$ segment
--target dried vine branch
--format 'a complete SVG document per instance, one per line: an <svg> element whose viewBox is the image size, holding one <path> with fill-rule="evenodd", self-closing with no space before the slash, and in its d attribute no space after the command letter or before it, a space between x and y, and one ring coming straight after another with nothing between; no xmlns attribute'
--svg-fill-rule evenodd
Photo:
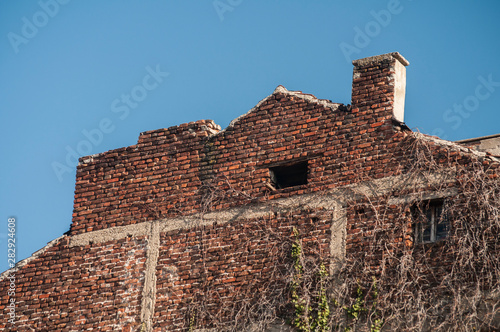
<svg viewBox="0 0 500 332"><path fill-rule="evenodd" d="M312 242L303 247L290 227L285 231L276 228L268 218L253 224L251 232L262 235L262 241L273 244L265 254L267 259L275 262L269 269L268 278L243 287L226 289L228 296L219 294L220 288L214 284L214 280L205 280L194 302L196 309L187 314L185 328L211 327L218 331L266 331L271 323L284 322L295 326L301 331L470 331L490 331L500 328L500 240L500 187L498 163L486 162L483 157L441 146L418 135L410 135L400 146L402 164L398 172L407 176L407 183L419 182L419 186L400 186L374 196L357 197L345 206L349 225L359 225L360 248L348 249L346 259L338 275L325 275L324 264L331 258ZM437 197L443 203L441 217L449 220L446 238L432 243L418 243L415 230L419 220L425 220L426 204ZM204 184L203 212L222 207L230 200L250 202L252 197L234 188L226 177L218 177ZM240 235L248 241L244 244L251 250L253 238ZM294 216L290 213L287 225L293 225ZM356 182L372 180L367 178L358 178Z"/></svg>

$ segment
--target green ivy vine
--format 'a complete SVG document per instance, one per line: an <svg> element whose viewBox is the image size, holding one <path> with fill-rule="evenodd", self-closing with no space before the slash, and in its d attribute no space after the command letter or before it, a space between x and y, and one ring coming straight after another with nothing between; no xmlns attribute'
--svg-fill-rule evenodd
<svg viewBox="0 0 500 332"><path fill-rule="evenodd" d="M330 303L337 307L342 305L334 298L329 301L327 294L327 284L328 272L323 262L320 263L319 270L317 274L318 295L314 301L310 301L306 294L304 282L304 267L302 264L303 249L300 240L299 231L293 227L293 234L295 238L292 244L291 256L292 256L294 272L291 283L291 299L294 309L294 316L291 322L292 326L296 327L299 332L326 332L331 330L330 323ZM351 305L342 307L345 311L348 319L346 323L350 326L344 327L344 332L351 331L351 326L355 324L361 318L362 314L370 312L374 319L370 326L370 332L380 332L383 325L383 321L379 316L377 309L377 301L379 296L379 292L375 276L371 288L372 301L371 307L367 307L365 300L365 295L359 281L356 290L356 297L354 301ZM341 327L337 324L337 328Z"/></svg>
<svg viewBox="0 0 500 332"><path fill-rule="evenodd" d="M302 264L302 247L300 241L298 229L293 228L293 232L295 240L292 246L292 251L291 255L293 260L294 269L294 273L291 284L291 296L295 311L292 325L297 328L299 332L327 332L328 330L330 311L328 300L326 293L325 283L328 273L324 264L320 263L320 269L318 273L319 281L319 294L316 300L317 302L314 310L304 296L300 291L303 287L303 278L304 268Z"/></svg>

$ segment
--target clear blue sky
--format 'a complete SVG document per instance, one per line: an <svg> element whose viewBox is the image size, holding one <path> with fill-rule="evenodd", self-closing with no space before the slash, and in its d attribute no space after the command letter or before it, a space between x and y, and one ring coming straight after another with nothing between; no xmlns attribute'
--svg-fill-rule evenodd
<svg viewBox="0 0 500 332"><path fill-rule="evenodd" d="M0 174L0 271L7 269L7 219L13 215L17 220L17 242L18 260L25 258L69 229L71 222L75 176L75 156L88 155L135 144L140 132L167 127L200 119L212 119L223 127L267 96L280 84L291 90L300 90L335 102L350 103L352 68L350 60L399 50L408 59L405 121L410 128L455 140L500 133L500 41L500 1L432 1L428 0L372 1L271 1L267 0L145 1L50 0L32 1L12 1L0 0L0 123L2 136Z"/></svg>

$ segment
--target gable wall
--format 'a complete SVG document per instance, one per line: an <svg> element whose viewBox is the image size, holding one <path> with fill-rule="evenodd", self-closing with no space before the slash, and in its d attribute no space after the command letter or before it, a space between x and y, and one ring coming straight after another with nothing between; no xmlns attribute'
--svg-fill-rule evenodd
<svg viewBox="0 0 500 332"><path fill-rule="evenodd" d="M136 145L82 158L77 170L74 211L71 232L31 259L16 272L18 320L15 327L0 322L0 327L29 332L31 328L42 331L120 330L127 331L186 331L194 315L201 326L208 321L211 314L230 321L241 307L259 304L266 290L278 301L286 301L285 291L291 266L290 253L294 228L298 229L306 254L334 263L331 258L359 260L376 269L383 257L364 255L375 227L375 218L368 208L362 210L346 203L350 198L362 205L381 192L404 198L405 192L392 192L390 182L406 183L402 173L412 160L406 160L400 144L407 134L393 127L394 69L397 59L392 56L385 56L375 62L355 62L352 106L346 106L323 101L279 88L254 109L223 130L208 120L142 133ZM308 184L276 191L269 187L269 167L307 159L309 165ZM0 281L0 316L4 322L9 298L4 291L10 284L5 274ZM388 204L387 227L401 216L396 204ZM445 161L454 156L443 152L446 148L436 148L434 153ZM406 238L396 238L396 246L402 245ZM420 183L423 191L433 187Z"/></svg>
<svg viewBox="0 0 500 332"><path fill-rule="evenodd" d="M308 198L296 203L293 198L337 188L371 177L378 178L393 174L391 150L403 136L392 128L390 108L358 102L357 86L352 92L357 99L352 108L279 88L255 108L223 131L211 121L204 120L169 128L142 133L136 145L82 158L77 170L73 219L70 233L38 256L32 258L17 271L18 316L20 320L16 327L20 331L35 327L40 329L74 331L97 326L103 331L116 329L183 330L193 304L206 305L209 312L218 312L224 320L232 316L230 311L218 311L226 299L233 299L238 303L254 304L260 290L274 282L276 292L282 292L289 281L282 278L288 268L293 228L297 228L308 254L329 259L333 250L341 257L345 227L344 218L334 236L331 222L337 218L339 204L334 200L325 208L305 208L302 204L311 204ZM309 164L308 185L276 191L269 188L269 166L306 159ZM250 203L268 211L252 218L245 209L233 217L224 215L225 209L242 207ZM368 78L359 88L363 95L370 84L389 84L389 78L374 83ZM200 303L200 288L216 296ZM203 216L213 211L223 213L206 223ZM201 218L190 221L182 219L201 211ZM279 199L292 199L283 210ZM9 287L6 276L0 282L2 289ZM3 296L1 306L6 307L9 296ZM170 218L181 218L175 223L170 222ZM382 76L391 72L380 70Z"/></svg>

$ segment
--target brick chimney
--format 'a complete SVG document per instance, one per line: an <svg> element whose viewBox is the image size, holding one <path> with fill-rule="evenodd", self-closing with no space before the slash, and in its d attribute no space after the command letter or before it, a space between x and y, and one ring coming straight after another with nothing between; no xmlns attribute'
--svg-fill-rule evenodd
<svg viewBox="0 0 500 332"><path fill-rule="evenodd" d="M352 108L359 109L360 112L365 111L378 113L383 116L384 120L393 118L402 122L404 121L404 110L406 79L406 66L410 64L406 59L397 52L374 56L356 60L352 62L354 66L353 73L352 98L351 102Z"/></svg>

